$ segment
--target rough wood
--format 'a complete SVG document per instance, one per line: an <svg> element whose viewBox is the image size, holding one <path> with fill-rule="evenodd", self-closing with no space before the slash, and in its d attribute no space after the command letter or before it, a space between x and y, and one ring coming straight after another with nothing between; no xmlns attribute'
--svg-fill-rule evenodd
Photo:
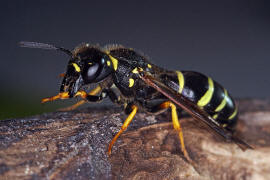
<svg viewBox="0 0 270 180"><path fill-rule="evenodd" d="M15 119L0 121L0 179L270 179L270 100L261 100L248 99L240 101L240 122L238 128L238 134L257 149L243 152L235 145L224 141L216 137L203 128L197 126L191 118L181 118L187 149L195 164L186 163L181 152L178 137L170 123L170 113L165 113L158 116L150 116L143 113L138 113L128 131L122 135L114 146L112 155L108 157L106 153L108 145L113 136L119 129L126 116L119 108L110 109L106 108L98 109L91 108L69 112L57 112L21 119Z"/></svg>

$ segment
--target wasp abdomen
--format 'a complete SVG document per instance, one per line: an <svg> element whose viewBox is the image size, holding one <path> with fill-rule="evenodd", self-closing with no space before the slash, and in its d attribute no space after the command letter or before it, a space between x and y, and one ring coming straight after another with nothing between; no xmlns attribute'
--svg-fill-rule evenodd
<svg viewBox="0 0 270 180"><path fill-rule="evenodd" d="M211 115L214 119L225 127L229 129L233 128L236 122L237 116L237 109L233 100L225 88L224 88L218 83L211 78L204 75L200 73L191 71L176 71L172 73L168 73L161 75L161 78L165 84L187 98L194 103Z"/></svg>

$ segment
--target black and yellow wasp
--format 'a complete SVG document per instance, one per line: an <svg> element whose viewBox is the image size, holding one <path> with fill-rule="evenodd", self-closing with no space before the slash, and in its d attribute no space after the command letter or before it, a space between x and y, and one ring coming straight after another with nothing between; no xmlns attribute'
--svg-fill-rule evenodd
<svg viewBox="0 0 270 180"><path fill-rule="evenodd" d="M65 99L79 96L84 99L65 110L71 110L86 102L98 102L109 96L112 102L124 106L125 111L128 115L121 128L110 143L108 150L110 155L113 144L117 139L127 128L138 110L156 114L163 112L168 109L171 109L172 119L174 129L178 132L181 144L181 150L186 158L190 160L184 144L184 140L177 112L177 107L186 111L196 120L203 123L217 134L227 140L235 142L241 149L252 148L246 143L232 134L237 121L237 108L234 101L227 91L220 84L208 77L200 73L191 71L170 71L159 67L149 62L147 58L141 55L132 49L118 45L114 45L102 47L86 44L81 44L71 51L64 48L42 43L32 42L20 42L21 47L48 49L63 51L70 56L66 72L63 76L63 80L61 85L59 94L52 97L43 99L42 102L53 101L57 99ZM82 88L90 84L95 84L98 86L90 92L85 92Z"/></svg>

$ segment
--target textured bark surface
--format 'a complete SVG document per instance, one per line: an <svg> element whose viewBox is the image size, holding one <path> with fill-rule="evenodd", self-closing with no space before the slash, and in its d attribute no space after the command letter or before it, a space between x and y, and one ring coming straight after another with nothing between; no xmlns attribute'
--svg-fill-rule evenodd
<svg viewBox="0 0 270 180"><path fill-rule="evenodd" d="M138 113L127 131L119 139L115 145L111 156L107 157L107 147L114 134L120 129L122 122L126 117L120 108L107 109L109 108L95 109L91 108L69 112L55 112L22 119L15 119L0 121L0 179L270 179L270 100L261 100L248 99L239 101L240 106L240 122L237 128L237 133L250 144L254 146L255 150L242 151L234 144L225 142L209 132L204 128L198 126L190 117L181 119L187 149L195 164L191 164L185 161L181 152L178 137L170 122L171 117L169 112L156 116Z"/></svg>

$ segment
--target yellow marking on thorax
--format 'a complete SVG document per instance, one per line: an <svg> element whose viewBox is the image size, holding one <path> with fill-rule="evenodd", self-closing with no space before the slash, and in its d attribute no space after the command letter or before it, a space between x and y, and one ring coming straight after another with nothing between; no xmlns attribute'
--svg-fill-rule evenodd
<svg viewBox="0 0 270 180"><path fill-rule="evenodd" d="M134 79L130 78L129 81L129 87L132 87L134 84Z"/></svg>
<svg viewBox="0 0 270 180"><path fill-rule="evenodd" d="M148 69L149 68L152 68L152 65L151 64L147 64Z"/></svg>
<svg viewBox="0 0 270 180"><path fill-rule="evenodd" d="M90 62L87 64L91 65L94 63Z"/></svg>
<svg viewBox="0 0 270 180"><path fill-rule="evenodd" d="M228 90L224 89L224 97L221 103L219 104L215 110L215 112L218 112L222 110L225 106L227 102L226 99L227 101L228 95L227 91Z"/></svg>
<svg viewBox="0 0 270 180"><path fill-rule="evenodd" d="M73 67L74 67L76 72L80 72L81 71L79 66L75 63L72 63Z"/></svg>
<svg viewBox="0 0 270 180"><path fill-rule="evenodd" d="M218 114L214 114L213 117L213 119L217 119L218 118Z"/></svg>
<svg viewBox="0 0 270 180"><path fill-rule="evenodd" d="M108 55L112 62L114 70L116 71L118 67L118 60L110 55L109 53Z"/></svg>
<svg viewBox="0 0 270 180"><path fill-rule="evenodd" d="M109 61L107 61L107 66L110 66L111 64L111 62Z"/></svg>
<svg viewBox="0 0 270 180"><path fill-rule="evenodd" d="M181 93L182 93L184 86L184 77L182 73L183 72L177 71L176 72L178 79L179 88L178 92Z"/></svg>
<svg viewBox="0 0 270 180"><path fill-rule="evenodd" d="M200 99L197 103L198 106L203 107L209 103L213 95L214 89L214 85L213 81L209 76L208 78L208 82L209 86L207 91L206 92Z"/></svg>
<svg viewBox="0 0 270 180"><path fill-rule="evenodd" d="M139 73L137 67L133 69L132 72L132 73L136 74Z"/></svg>
<svg viewBox="0 0 270 180"><path fill-rule="evenodd" d="M236 107L234 111L229 117L228 120L230 120L234 118L237 114L238 111Z"/></svg>

